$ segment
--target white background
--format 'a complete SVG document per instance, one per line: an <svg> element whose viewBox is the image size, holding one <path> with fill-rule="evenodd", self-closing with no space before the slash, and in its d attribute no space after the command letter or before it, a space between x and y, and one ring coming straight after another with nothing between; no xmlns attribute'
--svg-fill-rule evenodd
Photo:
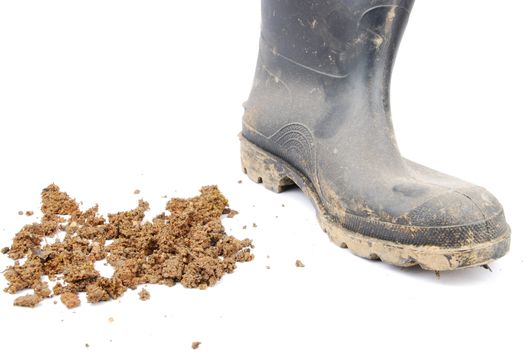
<svg viewBox="0 0 523 350"><path fill-rule="evenodd" d="M217 184L240 214L224 221L231 235L254 238L256 260L239 265L237 271L207 291L150 286L151 301L139 302L136 291L130 291L118 301L93 306L86 303L74 311L46 300L35 310L12 307L14 296L0 293L0 329L2 348L81 349L88 343L91 349L190 349L192 341L202 341L201 349L407 349L470 348L522 349L523 279L521 160L522 143L522 24L523 2L516 0L419 1L415 6L397 60L393 82L392 103L397 139L405 157L488 188L503 204L513 232L512 249L508 256L491 265L492 272L480 268L436 274L418 269L402 269L360 259L330 243L316 221L311 203L297 190L278 195L250 182L240 170L238 133L241 129L242 103L248 96L256 61L260 19L259 0L186 1L124 1L102 0L78 1L0 1L0 246L6 246L21 226L36 219L17 216L18 210L34 210L38 216L40 189L53 182L87 206L98 202L103 213L132 209L140 196L149 201L155 214L164 208L163 195L178 196L196 195L201 185ZM300 270L293 265L300 258L306 266ZM0 255L1 270L10 262ZM1 289L7 282L0 277Z"/></svg>

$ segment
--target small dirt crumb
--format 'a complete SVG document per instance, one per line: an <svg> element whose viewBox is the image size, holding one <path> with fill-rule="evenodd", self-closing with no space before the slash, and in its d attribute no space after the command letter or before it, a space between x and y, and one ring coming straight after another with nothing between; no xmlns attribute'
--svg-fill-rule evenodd
<svg viewBox="0 0 523 350"><path fill-rule="evenodd" d="M242 184L242 180L238 180L238 184Z"/></svg>
<svg viewBox="0 0 523 350"><path fill-rule="evenodd" d="M248 229L247 228L247 225L245 225L241 228L244 230Z"/></svg>
<svg viewBox="0 0 523 350"><path fill-rule="evenodd" d="M169 197L167 195L163 195L161 198L165 199Z"/></svg>
<svg viewBox="0 0 523 350"><path fill-rule="evenodd" d="M437 278L438 279L440 279L441 278L440 271L434 271Z"/></svg>
<svg viewBox="0 0 523 350"><path fill-rule="evenodd" d="M86 348L89 348L90 346L87 342L85 345Z"/></svg>
<svg viewBox="0 0 523 350"><path fill-rule="evenodd" d="M2 248L0 252L3 254L7 254L9 252L10 248L9 247L6 247Z"/></svg>
<svg viewBox="0 0 523 350"><path fill-rule="evenodd" d="M150 292L144 288L139 292L139 296L140 300L145 301L150 299Z"/></svg>
<svg viewBox="0 0 523 350"><path fill-rule="evenodd" d="M25 215L29 217L30 216L34 215L34 212L32 211L27 211L26 210Z"/></svg>
<svg viewBox="0 0 523 350"><path fill-rule="evenodd" d="M109 317L108 320L109 323L113 323L114 322L114 318L113 317Z"/></svg>
<svg viewBox="0 0 523 350"><path fill-rule="evenodd" d="M282 207L285 207L285 204L282 203Z"/></svg>
<svg viewBox="0 0 523 350"><path fill-rule="evenodd" d="M23 214L24 216L24 212L22 211L18 211L18 215L22 216Z"/></svg>
<svg viewBox="0 0 523 350"><path fill-rule="evenodd" d="M225 215L227 215L228 218L235 218L233 217L240 213L239 212L228 207L225 207L223 210L222 214Z"/></svg>
<svg viewBox="0 0 523 350"><path fill-rule="evenodd" d="M257 228L258 227L256 223L253 223L252 226L253 228Z"/></svg>
<svg viewBox="0 0 523 350"><path fill-rule="evenodd" d="M301 268L305 267L305 266L302 261L298 260L296 260L295 265L297 267Z"/></svg>
<svg viewBox="0 0 523 350"><path fill-rule="evenodd" d="M198 349L201 343L202 342L196 341L192 343L192 349Z"/></svg>
<svg viewBox="0 0 523 350"><path fill-rule="evenodd" d="M239 215L239 212L235 210L233 210L231 209L229 213L227 215L228 218L234 218L238 213Z"/></svg>
<svg viewBox="0 0 523 350"><path fill-rule="evenodd" d="M15 299L14 301L14 305L16 306L33 308L39 304L42 300L42 299L43 298L38 295L34 294L30 294L22 296L21 296Z"/></svg>
<svg viewBox="0 0 523 350"><path fill-rule="evenodd" d="M136 189L136 191L135 189L133 193L136 195L140 194L140 190L138 189Z"/></svg>
<svg viewBox="0 0 523 350"><path fill-rule="evenodd" d="M52 293L47 283L45 282L39 281L41 282L34 283L32 287L35 293L36 294L43 298L48 298L50 297Z"/></svg>
<svg viewBox="0 0 523 350"><path fill-rule="evenodd" d="M80 300L78 294L71 292L63 292L60 297L61 301L66 307L70 309L78 307L80 304Z"/></svg>
<svg viewBox="0 0 523 350"><path fill-rule="evenodd" d="M271 267L270 266L266 266L266 269L271 269Z"/></svg>

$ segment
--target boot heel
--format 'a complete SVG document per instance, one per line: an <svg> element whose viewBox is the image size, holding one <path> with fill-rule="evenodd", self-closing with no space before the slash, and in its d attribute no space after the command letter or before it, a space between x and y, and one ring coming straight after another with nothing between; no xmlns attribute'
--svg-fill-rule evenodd
<svg viewBox="0 0 523 350"><path fill-rule="evenodd" d="M295 185L283 168L280 160L276 157L258 147L240 135L241 160L243 172L254 182L263 184L265 188L277 193L284 191L287 187Z"/></svg>

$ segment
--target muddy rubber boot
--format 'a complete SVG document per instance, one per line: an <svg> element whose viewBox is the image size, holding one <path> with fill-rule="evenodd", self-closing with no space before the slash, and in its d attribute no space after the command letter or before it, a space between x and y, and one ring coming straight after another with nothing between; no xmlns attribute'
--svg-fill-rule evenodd
<svg viewBox="0 0 523 350"><path fill-rule="evenodd" d="M504 255L509 250L510 230L499 202L485 189L430 169L403 158L398 151L390 117L389 90L393 64L414 0L262 0L262 28L256 73L251 93L245 107L241 139L241 156L243 169L251 179L276 192L295 184L313 201L321 226L337 245L348 248L357 255L401 266L419 265L425 269L441 271L485 264Z"/></svg>

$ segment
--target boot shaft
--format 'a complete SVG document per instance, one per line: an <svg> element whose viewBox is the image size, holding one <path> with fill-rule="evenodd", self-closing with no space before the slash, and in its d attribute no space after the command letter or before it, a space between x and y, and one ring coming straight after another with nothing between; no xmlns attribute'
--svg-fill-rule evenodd
<svg viewBox="0 0 523 350"><path fill-rule="evenodd" d="M258 62L252 90L248 100L245 104L244 126L248 125L265 135L270 135L284 125L298 122L310 127L312 133L317 137L330 138L336 135L340 129L361 124L361 128L353 127L349 129L374 135L390 145L389 158L398 158L390 115L389 90L393 64L414 0L262 0L262 27ZM350 135L353 140L364 136Z"/></svg>
<svg viewBox="0 0 523 350"><path fill-rule="evenodd" d="M262 0L262 28L261 39L269 47L273 54L315 72L335 78L345 78L350 76L350 81L374 87L373 91L379 95L388 95L388 90L392 68L398 47L410 13L415 0Z"/></svg>

